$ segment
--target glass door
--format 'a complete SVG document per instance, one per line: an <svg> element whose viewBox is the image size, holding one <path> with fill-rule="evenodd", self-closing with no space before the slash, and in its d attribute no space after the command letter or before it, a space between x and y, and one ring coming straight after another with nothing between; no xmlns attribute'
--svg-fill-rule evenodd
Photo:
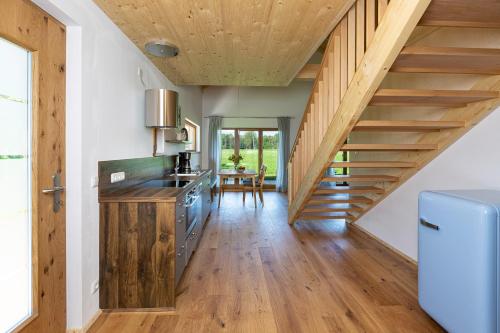
<svg viewBox="0 0 500 333"><path fill-rule="evenodd" d="M66 52L66 32L64 26L30 1L2 0L0 8L0 216L0 332L30 333L35 332L64 332L66 328L66 224L64 184L65 180Z"/></svg>
<svg viewBox="0 0 500 333"><path fill-rule="evenodd" d="M26 50L1 38L0 40L0 190L0 332L10 332L33 314L33 265L32 188L32 153L31 144L32 140L31 87L31 54Z"/></svg>
<svg viewBox="0 0 500 333"><path fill-rule="evenodd" d="M265 184L275 184L276 180L277 172L278 150L279 138L279 132L272 130L263 131L262 150L262 163L267 167L265 179Z"/></svg>
<svg viewBox="0 0 500 333"><path fill-rule="evenodd" d="M221 130L221 151L220 170L230 170L234 169L233 163L229 159L231 155L235 153L235 130ZM234 184L234 179L232 178L225 180L229 183Z"/></svg>
<svg viewBox="0 0 500 333"><path fill-rule="evenodd" d="M235 153L235 130L221 130L221 152L220 169L223 170L234 169L233 163L229 159L231 155Z"/></svg>
<svg viewBox="0 0 500 333"><path fill-rule="evenodd" d="M239 153L243 158L241 164L245 166L247 170L259 171L259 131L255 130L239 130Z"/></svg>

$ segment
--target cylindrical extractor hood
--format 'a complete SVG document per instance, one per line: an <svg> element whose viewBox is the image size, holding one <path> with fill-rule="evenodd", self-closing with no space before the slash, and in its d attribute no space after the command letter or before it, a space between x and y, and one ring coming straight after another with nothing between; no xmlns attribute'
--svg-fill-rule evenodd
<svg viewBox="0 0 500 333"><path fill-rule="evenodd" d="M165 89L148 89L146 92L146 114L145 121L146 127L161 128L173 128L177 127L178 103L178 94L177 92Z"/></svg>

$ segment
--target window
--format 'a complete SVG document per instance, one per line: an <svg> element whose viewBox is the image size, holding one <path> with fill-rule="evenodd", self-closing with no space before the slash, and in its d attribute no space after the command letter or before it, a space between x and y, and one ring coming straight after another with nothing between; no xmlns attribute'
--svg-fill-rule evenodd
<svg viewBox="0 0 500 333"><path fill-rule="evenodd" d="M273 182L273 184L276 179L277 173L278 149L279 139L279 133L275 130L271 131L263 131L262 154L263 164L267 166L266 177L267 182Z"/></svg>
<svg viewBox="0 0 500 333"><path fill-rule="evenodd" d="M345 151L340 151L342 152L338 152L335 157L335 162L348 162L349 160L349 152ZM347 175L349 172L349 168L335 168L334 170L336 175Z"/></svg>
<svg viewBox="0 0 500 333"><path fill-rule="evenodd" d="M241 128L227 129L221 130L221 160L220 169L233 169L234 165L228 158L233 154L239 154L244 157L241 163L246 169L258 171L263 164L267 166L267 170L265 180L265 184L274 184L276 179L277 169L278 147L278 130L273 128L267 129L251 129Z"/></svg>
<svg viewBox="0 0 500 333"><path fill-rule="evenodd" d="M189 141L186 145L185 149L186 151L195 152L199 152L200 148L199 143L200 142L199 138L200 130L199 132L200 127L198 125L186 118L185 119L185 127L188 133L188 141Z"/></svg>
<svg viewBox="0 0 500 333"><path fill-rule="evenodd" d="M31 138L32 132L31 117L31 54L26 50L0 38L0 96L0 187L2 191L0 195L0 306L0 332L10 331L32 315L33 311L32 230L32 187Z"/></svg>
<svg viewBox="0 0 500 333"><path fill-rule="evenodd" d="M221 170L228 169L233 169L233 163L227 159L231 156L235 151L235 130L221 130L221 153L220 168Z"/></svg>
<svg viewBox="0 0 500 333"><path fill-rule="evenodd" d="M248 170L259 170L261 164L259 162L260 151L259 148L259 131L255 130L239 130L239 154L244 158L241 164L245 166Z"/></svg>

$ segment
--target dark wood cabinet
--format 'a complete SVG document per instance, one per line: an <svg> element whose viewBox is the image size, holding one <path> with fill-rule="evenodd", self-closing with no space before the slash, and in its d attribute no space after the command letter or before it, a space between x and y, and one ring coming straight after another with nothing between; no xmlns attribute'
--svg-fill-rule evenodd
<svg viewBox="0 0 500 333"><path fill-rule="evenodd" d="M105 309L128 308L153 308L174 307L175 303L175 234L175 203L159 202L112 202L100 204L100 308Z"/></svg>
<svg viewBox="0 0 500 333"><path fill-rule="evenodd" d="M171 190L144 188L139 184L127 188L123 187L108 194L104 193L100 195L100 309L138 309L163 308L167 309L175 307L175 289L180 280L192 254L198 245L202 233L205 220L209 213L210 205L209 172L205 172L184 189ZM201 188L199 209L193 210L197 221L192 227L187 227L188 212L187 193L191 190ZM204 188L208 183L208 193Z"/></svg>

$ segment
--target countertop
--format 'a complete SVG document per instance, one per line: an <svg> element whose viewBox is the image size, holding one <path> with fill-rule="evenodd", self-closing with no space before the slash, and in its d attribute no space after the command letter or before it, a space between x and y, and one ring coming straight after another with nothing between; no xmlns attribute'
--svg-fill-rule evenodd
<svg viewBox="0 0 500 333"><path fill-rule="evenodd" d="M198 176L167 176L158 179L167 180L192 180L192 182L183 188L169 187L158 187L144 186L144 184L153 179L148 179L141 183L127 187L102 193L99 195L99 203L110 202L175 202L179 199L181 195L192 189L198 180L211 173L211 170L203 170Z"/></svg>

